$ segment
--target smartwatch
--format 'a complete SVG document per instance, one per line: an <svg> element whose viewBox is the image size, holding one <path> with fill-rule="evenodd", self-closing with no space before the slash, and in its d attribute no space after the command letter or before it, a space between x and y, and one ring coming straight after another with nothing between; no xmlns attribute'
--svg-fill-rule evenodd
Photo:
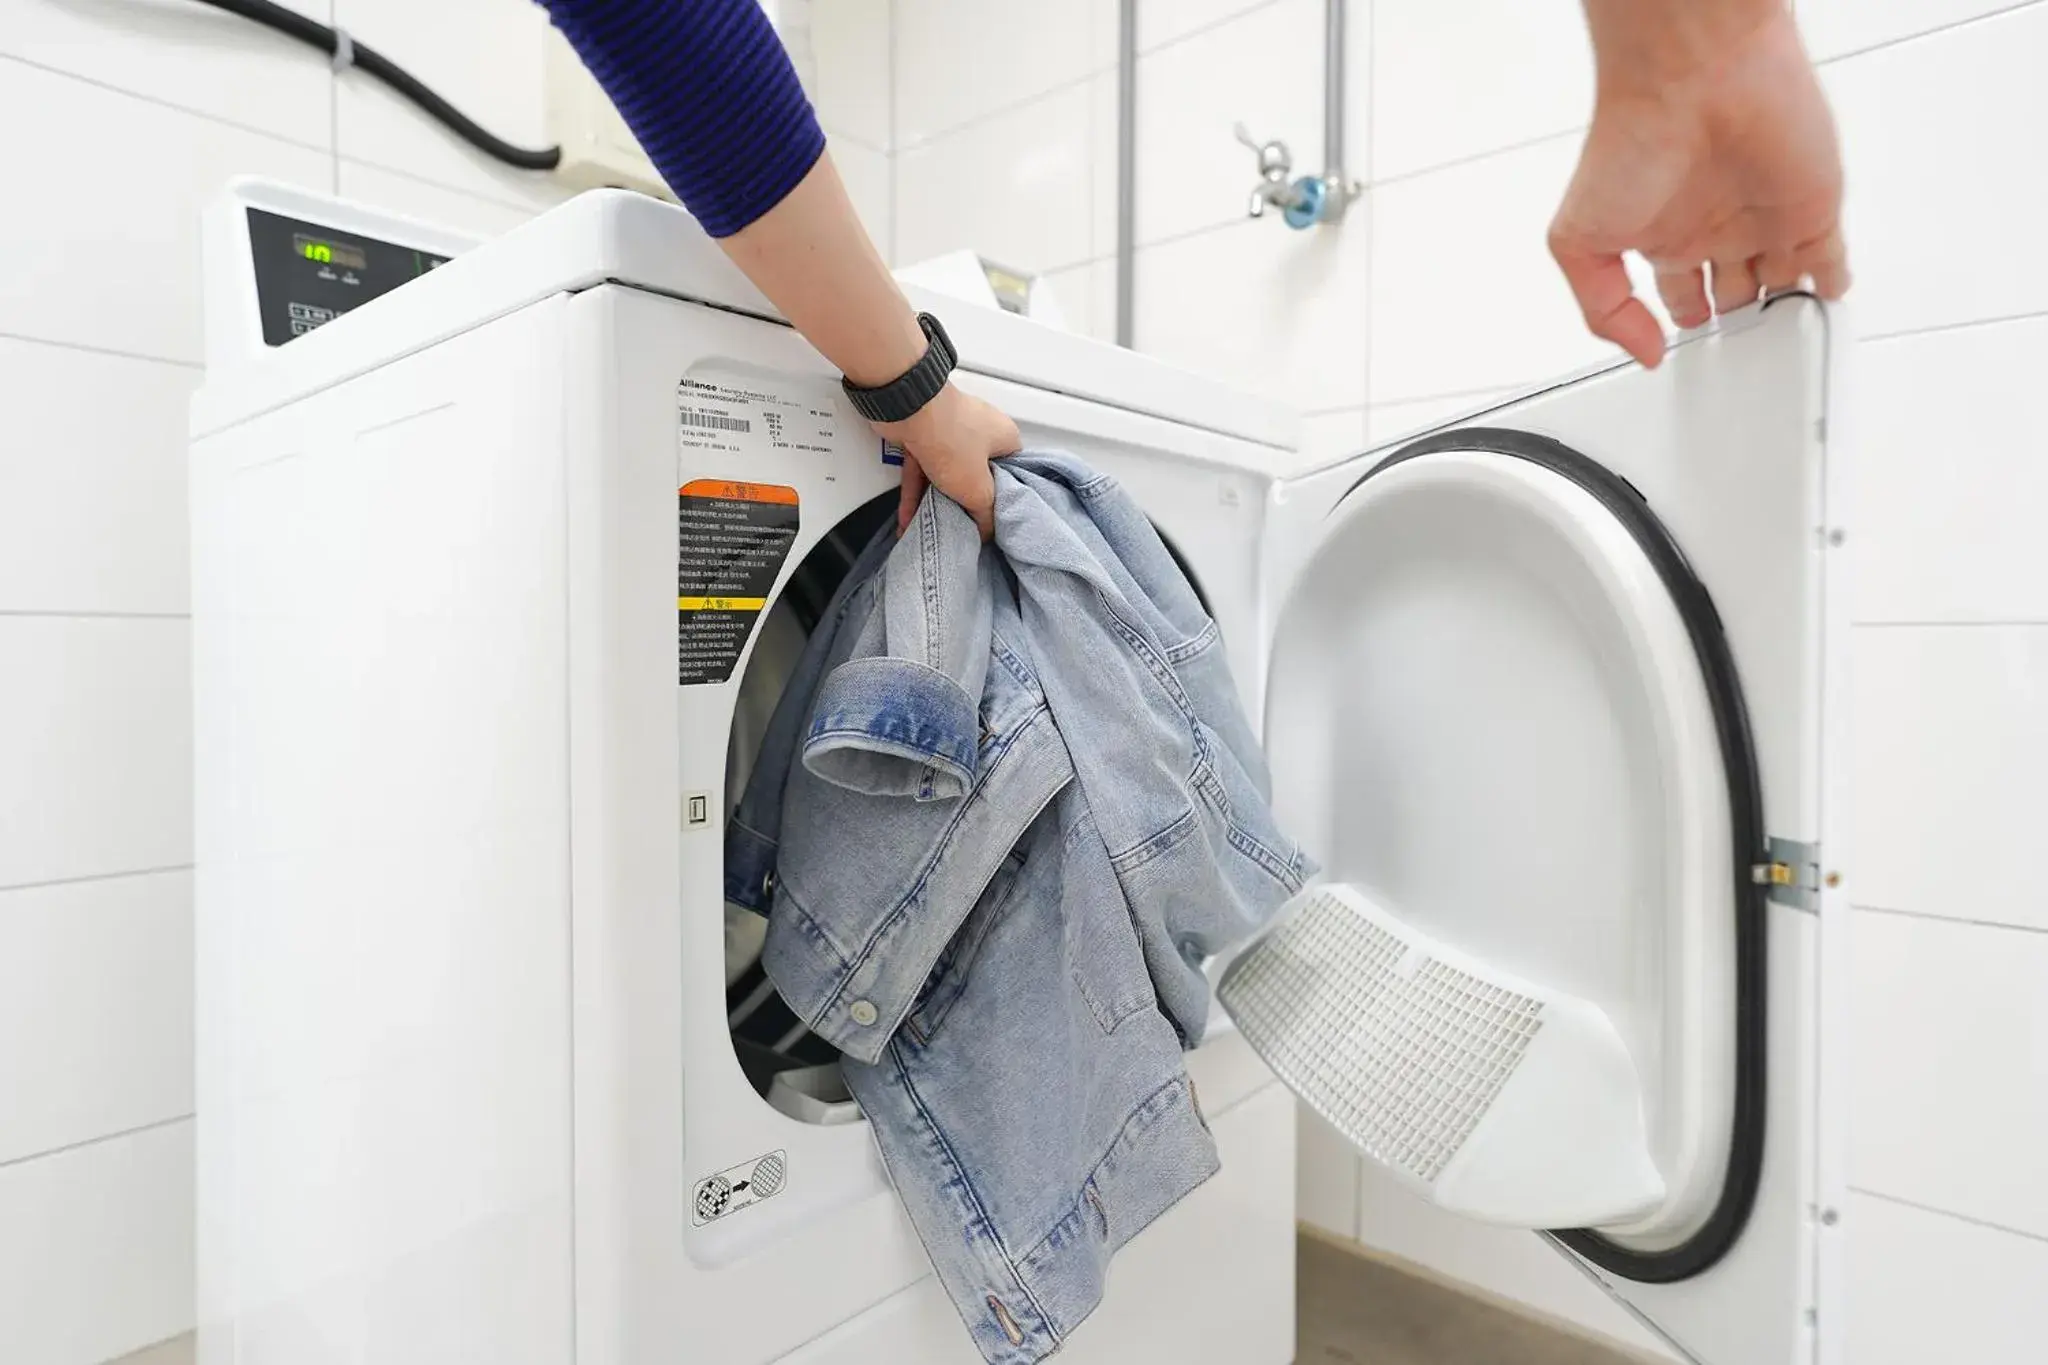
<svg viewBox="0 0 2048 1365"><path fill-rule="evenodd" d="M906 373L890 383L871 388L860 387L842 377L842 386L853 406L867 420L877 423L893 423L907 420L930 402L944 387L957 364L957 352L939 320L929 313L919 313L916 318L928 342L924 356Z"/></svg>

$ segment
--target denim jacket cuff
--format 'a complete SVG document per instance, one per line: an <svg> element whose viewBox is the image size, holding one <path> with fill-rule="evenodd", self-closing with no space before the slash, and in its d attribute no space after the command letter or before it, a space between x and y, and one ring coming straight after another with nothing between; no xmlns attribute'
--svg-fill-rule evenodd
<svg viewBox="0 0 2048 1365"><path fill-rule="evenodd" d="M772 899L772 875L779 848L778 842L761 834L734 817L727 825L724 853L724 900L765 915L769 912Z"/></svg>
<svg viewBox="0 0 2048 1365"><path fill-rule="evenodd" d="M877 657L846 662L830 674L820 689L812 725L803 749L804 767L815 776L842 788L871 795L912 797L923 802L963 798L972 786L980 734L979 705L955 680L928 665L899 658Z"/></svg>

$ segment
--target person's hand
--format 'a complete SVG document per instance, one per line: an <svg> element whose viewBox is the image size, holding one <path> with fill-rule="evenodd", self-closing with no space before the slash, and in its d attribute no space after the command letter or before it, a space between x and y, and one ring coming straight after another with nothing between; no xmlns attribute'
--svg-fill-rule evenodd
<svg viewBox="0 0 2048 1365"><path fill-rule="evenodd" d="M1674 322L1689 328L1758 299L1759 292L1798 287L1806 277L1823 298L1838 298L1850 284L1840 222L1843 177L1833 121L1790 14L1780 7L1739 33L1680 36L1694 48L1675 63L1656 35L1636 31L1601 46L1602 4L1588 5L1601 56L1595 113L1577 170L1550 230L1550 246L1592 331L1651 367L1661 361L1665 342L1655 317L1633 293L1621 253L1636 250L1655 267L1659 291ZM1616 7L1615 25L1641 23ZM1641 16L1656 7L1620 0Z"/></svg>
<svg viewBox="0 0 2048 1365"><path fill-rule="evenodd" d="M904 450L898 520L899 532L909 525L929 483L947 494L973 515L985 538L992 534L994 487L989 461L1019 452L1022 438L1014 422L995 407L948 384L931 402L905 422L876 425L877 432Z"/></svg>

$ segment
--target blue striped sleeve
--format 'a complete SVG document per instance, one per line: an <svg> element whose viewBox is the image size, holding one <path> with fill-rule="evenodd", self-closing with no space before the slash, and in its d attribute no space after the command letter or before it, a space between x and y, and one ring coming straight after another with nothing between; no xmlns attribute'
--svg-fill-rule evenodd
<svg viewBox="0 0 2048 1365"><path fill-rule="evenodd" d="M542 0L550 15L613 102L667 184L712 237L725 237L742 229L777 205L818 162L826 140L787 54L757 0Z"/></svg>

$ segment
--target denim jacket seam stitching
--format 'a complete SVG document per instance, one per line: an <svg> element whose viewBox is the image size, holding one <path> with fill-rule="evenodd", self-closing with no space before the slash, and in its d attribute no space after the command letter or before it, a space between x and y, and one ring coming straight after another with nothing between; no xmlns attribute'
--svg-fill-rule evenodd
<svg viewBox="0 0 2048 1365"><path fill-rule="evenodd" d="M842 965L821 1013L834 1006L880 946L919 898L956 840L961 826L971 812L986 804L986 788L1003 760L1014 747L1015 742L1030 725L1018 727L1017 734L992 755L989 768L959 805L935 843L917 877L889 911L868 935L858 954L850 958L842 954ZM988 876L991 881L1001 867L1000 861ZM977 895L986 889L986 880ZM910 1012L906 1001L905 1014Z"/></svg>
<svg viewBox="0 0 2048 1365"><path fill-rule="evenodd" d="M1213 620L1196 635L1178 645L1166 648L1166 653L1169 663L1176 665L1184 664L1206 652L1220 637L1220 629Z"/></svg>
<svg viewBox="0 0 2048 1365"><path fill-rule="evenodd" d="M971 1206L973 1214L1017 1289L1031 1306L1034 1315L1057 1344L1063 1341L1050 1317L1025 1279L1019 1266L950 1142L925 1103L900 1054L891 1054L900 1084Z"/></svg>
<svg viewBox="0 0 2048 1365"><path fill-rule="evenodd" d="M1125 1140L1133 1124L1169 1089L1186 1089L1184 1075L1177 1074L1168 1078L1130 1108L1116 1132L1102 1149L1081 1182L1083 1188L1095 1185L1103 1169ZM1020 1259L1025 1265L1031 1262L1066 1222L1078 1213L1078 1199Z"/></svg>

